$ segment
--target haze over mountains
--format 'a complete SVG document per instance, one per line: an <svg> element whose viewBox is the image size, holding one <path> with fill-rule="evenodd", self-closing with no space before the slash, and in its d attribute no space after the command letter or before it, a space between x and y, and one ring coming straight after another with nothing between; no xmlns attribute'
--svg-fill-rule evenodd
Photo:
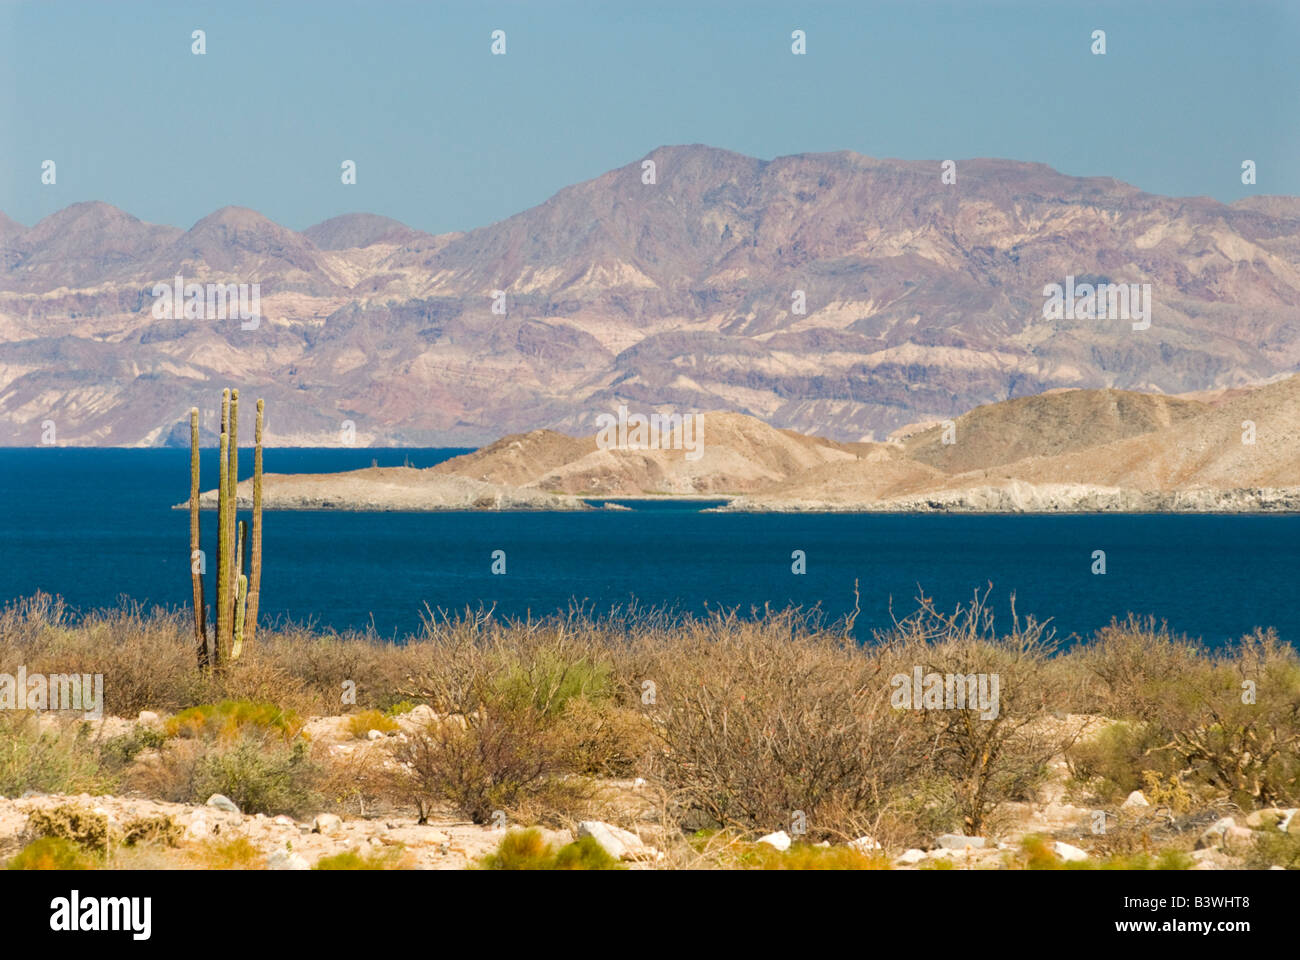
<svg viewBox="0 0 1300 960"><path fill-rule="evenodd" d="M188 229L147 224L104 203L76 203L27 229L0 214L0 445L38 445L45 420L54 421L60 444L153 445L188 436L188 409L197 404L213 429L217 391L227 384L267 400L268 443L335 444L343 421L354 421L359 444L475 445L540 428L592 434L596 416L624 404L640 412L730 410L834 441L880 440L904 425L955 417L977 406L1065 387L1112 388L1170 394L1252 385L1300 369L1300 197L1258 197L1228 205L1204 198L1162 198L1110 179L1067 177L1041 165L1002 160L958 160L956 185L942 184L938 164L873 159L849 153L799 155L763 161L701 145L654 150L656 184L643 184L641 160L575 186L510 219L466 233L433 236L367 213L337 217L298 234L248 209L224 207ZM1043 287L1071 276L1082 282L1150 283L1153 302L1150 330L1134 331L1127 320L1043 320ZM236 320L155 320L151 289L179 274L192 283L260 283L263 320L249 331ZM1146 411L1153 422L1182 415L1176 403ZM805 291L806 314L791 312L795 290ZM496 290L505 290L505 316L491 311ZM908 460L944 472L952 463Z"/></svg>

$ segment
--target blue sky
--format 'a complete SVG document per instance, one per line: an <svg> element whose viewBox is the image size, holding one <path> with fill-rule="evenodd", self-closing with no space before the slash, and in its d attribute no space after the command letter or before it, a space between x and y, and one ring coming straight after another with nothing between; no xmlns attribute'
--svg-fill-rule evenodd
<svg viewBox="0 0 1300 960"><path fill-rule="evenodd" d="M251 207L296 230L350 210L382 213L434 233L485 225L537 204L561 188L637 159L658 145L701 142L761 157L847 149L875 156L922 160L990 156L1044 162L1069 174L1113 176L1157 193L1236 199L1249 193L1300 193L1300 2L1166 3L983 2L817 3L628 2L408 3L112 3L0 1L0 210L28 225L76 200L104 200L146 220L186 227L226 203ZM1243 158L1259 165L1255 188L1239 183ZM507 55L489 54L492 30L507 31ZM1089 53L1093 29L1107 31L1107 55ZM357 185L340 184L340 162L358 163ZM792 56L790 34L806 30L808 55ZM191 30L206 30L207 55L191 54ZM57 161L57 185L40 184L41 162Z"/></svg>

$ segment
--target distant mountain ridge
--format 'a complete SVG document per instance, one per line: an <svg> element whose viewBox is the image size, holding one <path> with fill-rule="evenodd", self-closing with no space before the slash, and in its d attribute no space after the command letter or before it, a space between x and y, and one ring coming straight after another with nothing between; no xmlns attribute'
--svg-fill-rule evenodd
<svg viewBox="0 0 1300 960"><path fill-rule="evenodd" d="M0 444L39 444L44 421L53 420L62 443L128 445L164 443L194 404L213 427L212 390L229 382L267 400L269 443L336 443L343 420L354 422L358 443L468 445L541 428L589 434L596 416L622 404L648 411L735 410L780 427L847 441L881 439L903 425L951 418L980 405L1061 388L1114 388L1171 394L1242 387L1300 370L1300 198L1257 196L1227 206L1211 199L1158 197L1109 178L1070 178L1040 164L984 159L957 161L957 184L941 184L938 164L873 159L846 152L760 160L702 145L652 150L655 183L643 183L642 159L561 191L538 207L468 233L433 236L375 214L346 214L296 233L251 210L226 206L188 229L148 224L104 203L75 203L27 229L0 214ZM264 321L254 331L223 322L153 320L151 289L178 274L193 282L259 283ZM1043 320L1043 287L1071 276L1081 283L1150 283L1154 302L1151 329L1139 332L1118 320Z"/></svg>

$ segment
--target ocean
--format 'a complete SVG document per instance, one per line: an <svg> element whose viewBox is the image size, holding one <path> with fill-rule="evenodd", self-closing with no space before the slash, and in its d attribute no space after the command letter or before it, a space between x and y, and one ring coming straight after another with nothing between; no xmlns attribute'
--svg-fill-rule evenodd
<svg viewBox="0 0 1300 960"><path fill-rule="evenodd" d="M1050 620L1060 637L1086 639L1099 627L1130 612L1168 621L1170 628L1216 645L1259 627L1275 627L1284 641L1300 642L1300 516L739 514L705 513L708 502L624 501L633 509L554 513L386 513L266 511L261 612L270 621L310 622L325 630L368 629L396 640L419 628L421 612L494 606L498 616L548 615L579 601L598 614L629 603L693 613L735 608L746 617L767 607L817 606L830 618L852 609L855 579L862 598L856 633L862 638L912 610L921 591L947 609L988 588L998 618L1007 619L1013 593L1018 614ZM188 497L188 450L152 449L0 448L0 544L0 603L45 590L83 611L131 601L172 606L189 603L188 513L171 507ZM324 472L380 465L431 466L463 449L266 449L266 472ZM216 485L216 450L204 452L204 489ZM204 548L214 550L215 512L204 511ZM492 574L493 551L505 551L505 574ZM252 473L252 450L241 452L241 477ZM1092 573L1097 550L1105 552L1106 573ZM803 553L806 573L793 573L795 550Z"/></svg>

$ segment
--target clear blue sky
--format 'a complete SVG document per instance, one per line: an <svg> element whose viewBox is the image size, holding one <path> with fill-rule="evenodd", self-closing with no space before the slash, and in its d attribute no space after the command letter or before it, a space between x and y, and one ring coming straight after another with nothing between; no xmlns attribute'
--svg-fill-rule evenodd
<svg viewBox="0 0 1300 960"><path fill-rule="evenodd" d="M1157 193L1234 199L1249 193L1300 193L1300 2L1168 3L981 2L817 3L626 2L278 3L0 2L0 210L28 225L76 200L104 200L147 220L185 227L225 204L247 205L296 230L350 210L382 213L434 233L485 225L543 201L558 189L636 159L661 144L702 142L760 157L848 149L875 156L928 160L985 156L1041 161L1070 174L1113 176ZM358 163L358 184L342 186L339 165L346 158ZM507 30L507 56L490 56L490 32ZM1258 162L1258 186L1240 184L1241 160ZM1091 30L1107 30L1107 55L1090 55ZM207 55L191 55L191 30L206 29ZM58 185L41 186L40 164L55 159ZM806 30L808 55L792 56L790 33Z"/></svg>

